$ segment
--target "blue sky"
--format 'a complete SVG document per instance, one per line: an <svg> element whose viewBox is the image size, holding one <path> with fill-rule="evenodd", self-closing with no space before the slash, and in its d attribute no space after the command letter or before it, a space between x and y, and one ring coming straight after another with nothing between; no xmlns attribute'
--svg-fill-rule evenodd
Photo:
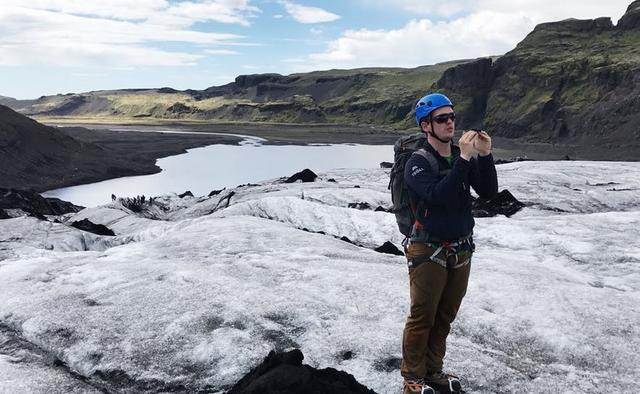
<svg viewBox="0 0 640 394"><path fill-rule="evenodd" d="M0 95L24 99L53 94L108 89L160 87L168 86L178 89L201 89L230 82L238 75L271 72L286 74L335 68L380 67L413 67L450 60L502 54L510 50L539 23L569 18L590 19L608 15L615 24L632 1L566 0L561 3L556 0L462 0L458 1L402 0L305 1L301 0L199 0L179 1L157 0L31 0L2 0L0 11Z"/></svg>

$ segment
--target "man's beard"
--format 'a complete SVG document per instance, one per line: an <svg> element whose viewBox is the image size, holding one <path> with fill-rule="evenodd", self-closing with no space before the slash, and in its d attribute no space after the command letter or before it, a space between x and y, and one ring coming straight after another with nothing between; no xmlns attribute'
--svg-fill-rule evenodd
<svg viewBox="0 0 640 394"><path fill-rule="evenodd" d="M436 139L441 142L444 143L450 143L453 137L453 136L447 139L447 140L440 138L432 129L429 133Z"/></svg>

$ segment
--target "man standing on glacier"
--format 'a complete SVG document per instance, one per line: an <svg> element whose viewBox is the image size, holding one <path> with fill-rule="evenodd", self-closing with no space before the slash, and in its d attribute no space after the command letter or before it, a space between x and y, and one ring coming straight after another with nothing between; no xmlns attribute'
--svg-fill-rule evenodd
<svg viewBox="0 0 640 394"><path fill-rule="evenodd" d="M426 135L426 143L411 155L404 168L404 180L411 203L411 210L415 219L406 251L409 269L410 297L410 312L404 329L402 350L403 356L401 371L404 381L404 394L444 392L461 392L461 383L457 377L443 372L443 359L445 355L447 337L467 289L472 257L475 247L472 237L474 224L471 209L472 200L470 186L474 189L480 197L491 198L498 192L497 176L491 151L492 145L490 136L484 131L473 130L464 132L459 140L459 146L452 144L456 117L453 104L446 96L436 93L424 96L417 103L415 112L420 131Z"/></svg>

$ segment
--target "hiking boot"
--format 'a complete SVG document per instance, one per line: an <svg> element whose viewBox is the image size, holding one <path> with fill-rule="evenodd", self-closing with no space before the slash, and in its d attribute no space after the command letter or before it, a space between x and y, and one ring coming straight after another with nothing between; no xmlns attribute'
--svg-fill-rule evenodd
<svg viewBox="0 0 640 394"><path fill-rule="evenodd" d="M426 384L436 389L442 393L461 393L462 389L460 381L458 377L453 375L444 373L442 371L438 371L433 373L429 373L425 376L424 381Z"/></svg>
<svg viewBox="0 0 640 394"><path fill-rule="evenodd" d="M404 382L403 394L435 394L435 390L431 387L425 383L424 379L405 379Z"/></svg>

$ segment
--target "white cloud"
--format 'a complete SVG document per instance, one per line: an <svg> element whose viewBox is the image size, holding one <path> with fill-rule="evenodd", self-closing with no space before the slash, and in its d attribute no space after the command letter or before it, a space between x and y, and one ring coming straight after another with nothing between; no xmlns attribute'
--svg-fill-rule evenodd
<svg viewBox="0 0 640 394"><path fill-rule="evenodd" d="M272 16L274 17L272 18L277 19L281 19L285 16L281 14L276 14Z"/></svg>
<svg viewBox="0 0 640 394"><path fill-rule="evenodd" d="M189 49L188 45L204 47L208 49L222 45L243 45L240 35L225 33L202 32L188 28L196 22L215 20L222 22L242 24L249 23L237 11L256 12L245 0L223 0L198 3L186 2L170 5L166 1L148 0L133 3L131 15L121 10L126 9L122 0L98 2L64 1L54 0L46 1L40 0L26 6L9 5L0 8L0 65L27 65L32 64L49 65L82 66L94 65L120 67L151 66L156 65L169 66L192 65L206 54L196 53L202 49ZM182 44L185 49L173 51L152 47L158 43L174 42ZM10 4L18 2L8 0Z"/></svg>
<svg viewBox="0 0 640 394"><path fill-rule="evenodd" d="M499 54L514 47L518 40L526 34L534 24L525 14L516 16L483 12L449 22L433 22L427 19L413 20L398 30L350 30L343 33L342 37L330 43L326 51L310 55L304 63L307 69L346 68L378 66L416 66L449 60ZM486 24L486 20L491 20L491 24Z"/></svg>
<svg viewBox="0 0 640 394"><path fill-rule="evenodd" d="M240 24L246 26L250 25L250 18L261 11L256 7L250 6L248 0L209 0L200 2L181 2L168 8L166 13L161 14L164 20L172 18L179 22L182 19L189 21L189 26L195 21L201 22L214 21L225 23Z"/></svg>
<svg viewBox="0 0 640 394"><path fill-rule="evenodd" d="M3 0L3 7L11 6L22 7L37 10L44 10L60 12L65 14L86 15L123 20L140 20L147 19L150 15L168 8L168 1L162 0L138 0L133 2L128 0L91 1L79 0L32 0L28 2L20 0Z"/></svg>
<svg viewBox="0 0 640 394"><path fill-rule="evenodd" d="M412 13L418 17L422 16L429 17L448 17L461 14L467 15L481 11L512 14L517 13L524 13L532 19L540 22L567 19L565 18L591 19L602 16L608 16L613 18L615 22L625 11L631 0L612 0L605 2L598 0L567 0L563 1L551 0L541 0L537 1L525 0L458 0L454 2L444 2L440 0L359 0L366 6L376 6L382 8L394 7L403 9Z"/></svg>
<svg viewBox="0 0 640 394"><path fill-rule="evenodd" d="M368 3L374 3L381 6L399 8L403 9L417 15L445 16L446 17L461 13L467 10L479 9L476 6L477 1L467 0L456 0L455 2L449 1L449 2L430 0L399 0L395 1L383 0L364 0Z"/></svg>
<svg viewBox="0 0 640 394"><path fill-rule="evenodd" d="M249 4L249 0L206 0L184 1L174 3L164 0L107 0L97 1L75 0L32 0L28 2L21 0L3 0L3 7L14 6L32 9L53 11L67 14L80 15L121 20L144 20L151 21L155 20L190 25L197 21L215 21L225 23L236 23L248 26L251 18L261 11L258 8Z"/></svg>
<svg viewBox="0 0 640 394"><path fill-rule="evenodd" d="M513 0L509 2L497 0L482 0L475 2L464 0L453 6L449 1L440 8L440 2L429 0L420 1L402 0L392 3L397 6L415 7L416 12L424 13L429 10L436 11L442 16L457 14L452 19L414 19L402 27L392 30L375 30L365 29L345 31L342 36L329 43L325 51L312 54L303 59L290 59L289 64L295 64L292 71L304 71L334 68L349 68L383 66L411 67L451 60L503 54L515 47L538 23L565 19L570 17L583 18L595 18L601 16L613 16L614 20L626 11L626 1L615 0L603 6L601 1L561 2L543 0L534 3L524 0ZM370 3L393 5L390 0L361 0ZM462 7L469 7L467 12L460 14ZM620 9L619 14L613 15L612 11Z"/></svg>
<svg viewBox="0 0 640 394"><path fill-rule="evenodd" d="M282 1L280 2L284 7L288 14L295 20L300 23L309 24L335 21L340 18L340 16L332 13L320 8L300 5L289 1Z"/></svg>
<svg viewBox="0 0 640 394"><path fill-rule="evenodd" d="M208 49L203 52L209 55L219 56L238 55L241 53L236 51L231 50L221 49Z"/></svg>

